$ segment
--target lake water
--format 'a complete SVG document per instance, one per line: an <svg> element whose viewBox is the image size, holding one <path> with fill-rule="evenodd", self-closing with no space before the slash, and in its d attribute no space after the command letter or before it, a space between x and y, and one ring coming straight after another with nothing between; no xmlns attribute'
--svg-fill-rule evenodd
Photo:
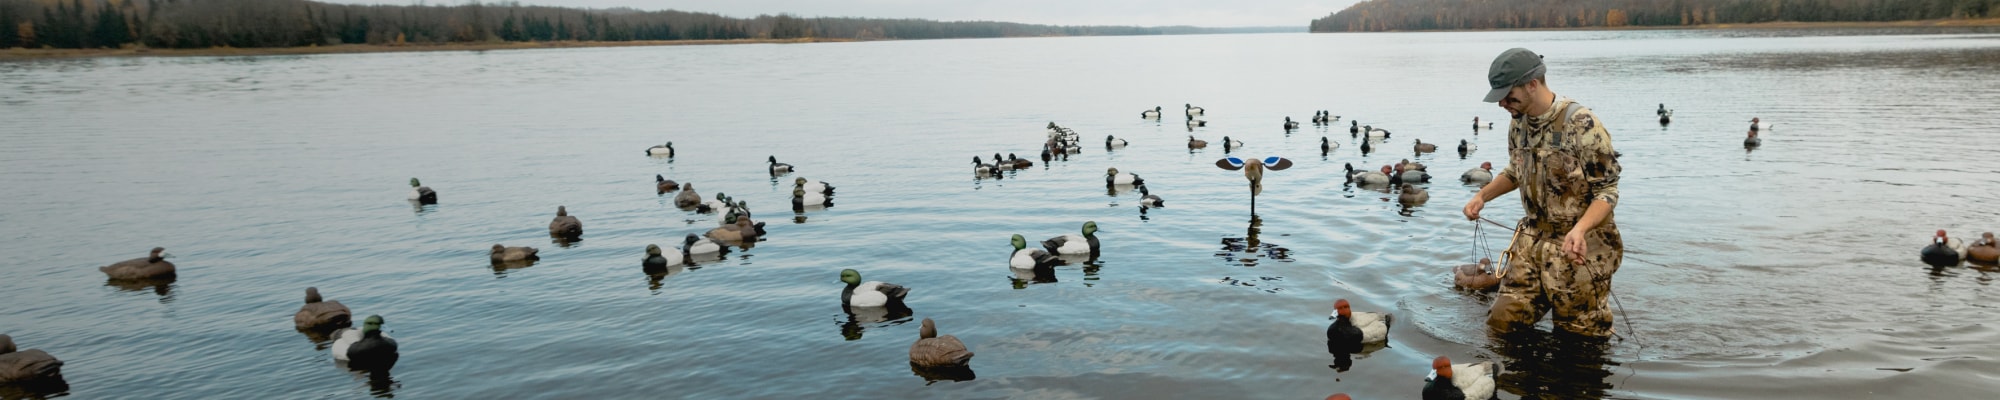
<svg viewBox="0 0 2000 400"><path fill-rule="evenodd" d="M1993 268L1927 268L1916 255L1936 228L1966 239L1999 228L1994 105L2000 103L2000 36L1978 31L1870 31L1668 31L1229 35L1005 39L210 58L114 58L0 64L0 267L0 332L66 360L67 394L84 398L519 398L1320 398L1339 391L1366 398L1415 398L1432 357L1503 362L1503 398L1663 398L1990 397L2000 376L2000 315ZM1489 298L1451 290L1449 268L1473 258L1474 228L1458 211L1474 190L1452 178L1483 161L1505 164L1504 112L1480 99L1491 57L1517 45L1546 55L1553 89L1593 107L1611 130L1625 166L1617 215L1629 255L1615 282L1621 339L1602 349L1560 340L1489 339L1482 324ZM640 272L643 249L717 226L716 216L682 211L652 190L655 173L746 201L770 234L753 246L659 279ZM365 315L382 314L403 355L390 378L374 379L337 368L324 348L290 327L307 285ZM1038 240L1075 232L1085 220L1101 226L1102 257L1057 268L1054 283L1018 283L1006 266L1012 233ZM1438 174L1428 205L1404 209L1392 194L1343 184L1342 166L1376 167L1411 156L1411 137L1441 144L1441 152L1413 157ZM1342 297L1358 310L1396 313L1389 346L1338 370L1324 346L1327 316ZM1214 168L1221 146L1189 152L1177 102L1207 107L1196 138L1246 142L1234 155L1291 157L1295 168L1269 173L1253 219L1243 175ZM905 363L923 317L971 346L976 380L927 382ZM839 304L841 268L911 288L911 317L849 316ZM968 159L1000 152L1035 158L1050 120L1081 133L1082 154L981 180ZM179 280L156 288L109 285L95 267L143 255L156 245L177 256ZM833 183L835 207L796 214L787 209L793 176ZM1168 206L1141 212L1136 193L1106 193L1104 169L1138 173ZM485 256L492 243L541 247L540 263L496 271ZM584 222L582 242L553 245L543 229L559 204ZM1352 119L1395 132L1377 153L1363 155L1346 129ZM1306 122L1320 108L1344 117L1337 127L1281 131L1283 116ZM417 208L404 201L411 176L438 190L442 204ZM1755 152L1739 145L1752 116L1776 125ZM1487 216L1505 222L1521 216L1518 196L1492 201ZM775 179L765 172L769 155L800 170ZM668 140L681 152L669 160L640 154ZM1503 130L1472 134L1472 117L1502 122ZM1677 110L1670 127L1654 121L1659 102ZM1096 140L1110 134L1132 143L1109 153ZM1463 158L1450 149L1462 139L1484 148ZM1137 118L1154 105L1167 110L1165 123ZM1320 156L1322 135L1343 146Z"/></svg>

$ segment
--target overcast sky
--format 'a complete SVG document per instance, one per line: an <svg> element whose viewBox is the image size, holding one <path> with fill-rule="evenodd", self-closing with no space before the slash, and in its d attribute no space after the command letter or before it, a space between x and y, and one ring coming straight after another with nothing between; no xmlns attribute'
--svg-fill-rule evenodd
<svg viewBox="0 0 2000 400"><path fill-rule="evenodd" d="M709 12L736 17L751 17L761 14L791 13L802 16L825 16L934 19L939 20L983 20L1062 25L1135 25L1142 26L1187 25L1214 27L1259 26L1306 26L1310 20L1328 15L1361 0L571 0L519 0L521 4L595 8L628 7L645 10L672 9L686 11ZM343 3L413 4L418 0L321 0ZM462 4L467 0L430 0L428 4Z"/></svg>

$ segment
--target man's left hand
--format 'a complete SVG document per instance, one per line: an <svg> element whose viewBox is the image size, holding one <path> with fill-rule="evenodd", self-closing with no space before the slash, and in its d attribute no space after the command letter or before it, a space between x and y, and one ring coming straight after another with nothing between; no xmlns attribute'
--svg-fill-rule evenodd
<svg viewBox="0 0 2000 400"><path fill-rule="evenodd" d="M1562 248L1573 265L1582 265L1584 262L1584 255L1588 249L1586 238L1586 234L1584 230L1573 230L1565 236Z"/></svg>

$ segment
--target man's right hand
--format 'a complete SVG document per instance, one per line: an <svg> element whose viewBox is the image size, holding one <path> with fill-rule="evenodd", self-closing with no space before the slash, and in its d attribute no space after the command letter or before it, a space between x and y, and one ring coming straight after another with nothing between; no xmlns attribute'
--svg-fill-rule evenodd
<svg viewBox="0 0 2000 400"><path fill-rule="evenodd" d="M1472 199L1470 199L1464 207L1463 210L1464 215L1470 220L1478 220L1485 202L1480 194L1476 193L1475 194Z"/></svg>

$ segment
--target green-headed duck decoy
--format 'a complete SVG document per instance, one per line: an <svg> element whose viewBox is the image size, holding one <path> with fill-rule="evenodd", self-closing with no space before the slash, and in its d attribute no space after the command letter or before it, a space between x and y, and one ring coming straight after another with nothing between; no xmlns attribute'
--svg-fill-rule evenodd
<svg viewBox="0 0 2000 400"><path fill-rule="evenodd" d="M842 292L841 297L843 304L852 307L882 307L902 304L905 296L909 293L909 289L902 286L878 281L869 281L863 282L858 271L851 269L845 269L841 271L840 278L846 285Z"/></svg>
<svg viewBox="0 0 2000 400"><path fill-rule="evenodd" d="M365 319L361 327L335 331L331 351L337 361L346 361L350 369L374 371L385 371L393 368L399 357L397 342L381 331L384 320L380 315L371 315Z"/></svg>
<svg viewBox="0 0 2000 400"><path fill-rule="evenodd" d="M1087 254L1094 258L1100 254L1100 241L1095 235L1098 231L1097 225L1092 221L1086 221L1082 226L1081 235L1073 234L1068 234L1048 239L1042 242L1043 248L1053 254Z"/></svg>
<svg viewBox="0 0 2000 400"><path fill-rule="evenodd" d="M416 178L411 178L410 183L413 189L408 196L408 200L424 205L437 204L437 196L434 190L426 186L421 185L420 181Z"/></svg>

